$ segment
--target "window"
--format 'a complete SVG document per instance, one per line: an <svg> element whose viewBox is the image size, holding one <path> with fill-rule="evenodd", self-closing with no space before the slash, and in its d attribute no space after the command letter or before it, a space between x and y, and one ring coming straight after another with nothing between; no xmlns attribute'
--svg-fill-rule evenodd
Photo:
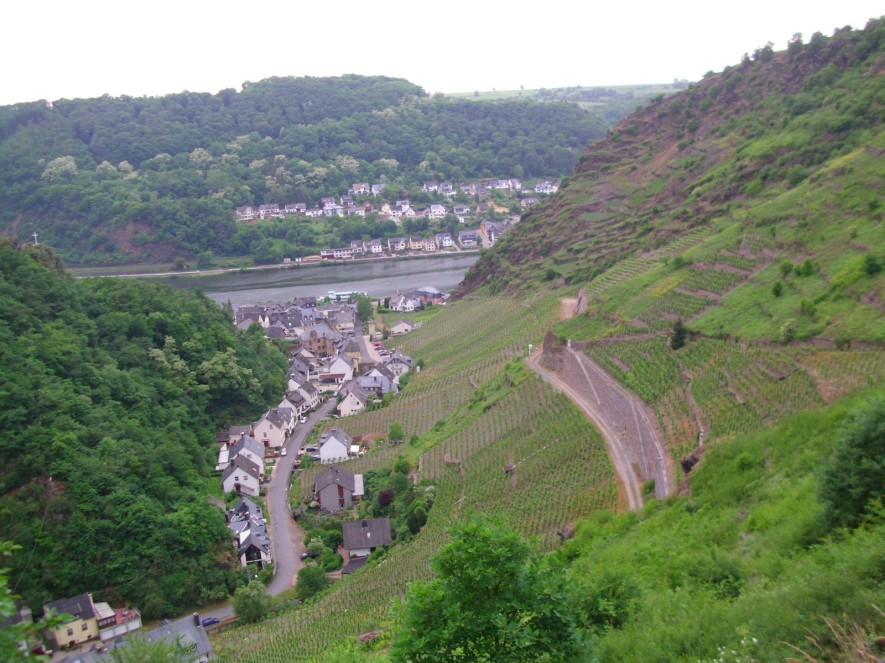
<svg viewBox="0 0 885 663"><path fill-rule="evenodd" d="M70 636L72 636L74 632L73 633L73 628L69 627L67 630L67 634Z"/></svg>
<svg viewBox="0 0 885 663"><path fill-rule="evenodd" d="M81 631L85 631L88 629L88 625L85 623L84 622L81 626Z"/></svg>

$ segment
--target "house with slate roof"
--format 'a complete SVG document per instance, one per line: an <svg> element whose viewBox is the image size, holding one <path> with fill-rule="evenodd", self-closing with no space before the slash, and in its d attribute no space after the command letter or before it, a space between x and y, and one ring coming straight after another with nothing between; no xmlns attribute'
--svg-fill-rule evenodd
<svg viewBox="0 0 885 663"><path fill-rule="evenodd" d="M353 521L342 523L343 537L343 547L348 553L351 558L366 557L379 546L389 546L391 542L390 520L386 518L378 518L379 519Z"/></svg>
<svg viewBox="0 0 885 663"><path fill-rule="evenodd" d="M337 411L340 417L344 417L352 415L366 408L372 399L374 401L374 394L370 395L358 384L354 384L347 388L344 396L337 406Z"/></svg>
<svg viewBox="0 0 885 663"><path fill-rule="evenodd" d="M56 615L65 614L69 617L58 626L46 630L47 637L55 649L62 648L74 647L99 637L99 627L91 594L85 593L71 598L60 599L43 605L45 614L51 610Z"/></svg>
<svg viewBox="0 0 885 663"><path fill-rule="evenodd" d="M322 433L319 442L319 449L320 461L323 463L331 463L346 460L352 443L352 438L344 432L336 427Z"/></svg>
<svg viewBox="0 0 885 663"><path fill-rule="evenodd" d="M195 613L191 616L182 618L172 622L165 620L157 627L147 632L146 639L151 643L161 641L171 644L177 644L193 663L205 663L209 661L213 651L207 634L202 626L199 614Z"/></svg>
<svg viewBox="0 0 885 663"><path fill-rule="evenodd" d="M245 567L252 565L259 569L272 562L271 544L267 529L267 525L260 506L243 496L238 503L228 513L228 527L234 536L234 543L240 563Z"/></svg>
<svg viewBox="0 0 885 663"><path fill-rule="evenodd" d="M241 494L256 496L260 494L260 479L262 472L258 465L245 456L241 455L231 461L222 473L222 487L224 493L234 492Z"/></svg>
<svg viewBox="0 0 885 663"><path fill-rule="evenodd" d="M352 501L361 499L364 494L363 474L353 474L336 466L332 466L320 473L315 480L313 488L314 499L318 502L320 509L333 513L337 513L341 510L349 507Z"/></svg>
<svg viewBox="0 0 885 663"><path fill-rule="evenodd" d="M294 411L287 408L276 408L265 413L259 421L252 425L254 437L269 448L279 448L284 444L287 438L294 430Z"/></svg>

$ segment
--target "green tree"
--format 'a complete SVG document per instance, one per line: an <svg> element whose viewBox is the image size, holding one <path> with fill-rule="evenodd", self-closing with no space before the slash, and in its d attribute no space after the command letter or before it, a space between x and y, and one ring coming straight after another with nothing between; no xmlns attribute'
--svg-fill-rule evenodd
<svg viewBox="0 0 885 663"><path fill-rule="evenodd" d="M677 350L684 346L687 334L687 331L680 316L675 322L672 329L671 341L670 344L672 349Z"/></svg>
<svg viewBox="0 0 885 663"><path fill-rule="evenodd" d="M247 624L259 621L265 617L270 607L271 598L262 582L258 581L253 581L248 584L237 589L233 597L233 604L234 612L239 619Z"/></svg>
<svg viewBox="0 0 885 663"><path fill-rule="evenodd" d="M323 568L313 564L311 564L299 569L296 587L296 596L301 599L307 599L325 589L331 582Z"/></svg>
<svg viewBox="0 0 885 663"><path fill-rule="evenodd" d="M174 642L163 640L149 641L143 634L132 634L126 638L123 645L111 651L111 660L115 663L189 663L197 658L193 653L188 653L184 644L180 642L180 635L178 641Z"/></svg>
<svg viewBox="0 0 885 663"><path fill-rule="evenodd" d="M358 316L362 322L366 322L372 318L373 312L373 308L372 303L369 297L365 295L361 295L358 297L356 310Z"/></svg>
<svg viewBox="0 0 885 663"><path fill-rule="evenodd" d="M404 437L404 432L402 426L398 423L394 422L390 424L389 433L389 438L391 441L398 440L402 440Z"/></svg>
<svg viewBox="0 0 885 663"><path fill-rule="evenodd" d="M556 661L573 660L581 653L572 603L566 595L562 570L549 564L511 529L496 519L475 515L451 528L452 542L441 549L433 563L438 575L434 581L413 583L400 610L400 625L395 635L391 657L393 662L506 661Z"/></svg>
<svg viewBox="0 0 885 663"><path fill-rule="evenodd" d="M830 461L823 470L820 489L820 497L825 507L825 519L830 527L856 527L877 501L881 504L885 490L885 408L885 398L880 398L852 414L841 430L840 438Z"/></svg>

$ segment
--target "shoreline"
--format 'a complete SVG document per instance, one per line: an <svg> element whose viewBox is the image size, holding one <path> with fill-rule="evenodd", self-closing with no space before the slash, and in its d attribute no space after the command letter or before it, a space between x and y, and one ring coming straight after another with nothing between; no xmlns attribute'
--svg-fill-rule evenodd
<svg viewBox="0 0 885 663"><path fill-rule="evenodd" d="M449 252L443 252L387 255L379 257L368 257L334 260L326 260L320 259L308 261L262 265L255 265L246 267L215 268L200 270L190 270L136 273L130 272L124 272L105 274L86 274L80 275L70 274L75 278L79 279L86 278L169 278L183 276L191 277L214 276L231 273L241 273L255 271L299 269L305 267L318 267L365 262L400 261L404 260L448 257L479 253L480 249L460 249Z"/></svg>

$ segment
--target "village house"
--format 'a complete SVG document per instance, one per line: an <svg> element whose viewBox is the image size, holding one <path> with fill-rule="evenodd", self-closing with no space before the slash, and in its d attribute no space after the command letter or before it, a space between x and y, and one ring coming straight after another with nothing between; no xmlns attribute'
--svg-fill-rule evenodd
<svg viewBox="0 0 885 663"><path fill-rule="evenodd" d="M451 181L446 181L440 183L438 189L439 193L448 197L454 196L456 192Z"/></svg>
<svg viewBox="0 0 885 663"><path fill-rule="evenodd" d="M558 189L558 185L553 183L548 180L545 180L535 186L535 192L538 193L550 194L555 193Z"/></svg>
<svg viewBox="0 0 885 663"><path fill-rule="evenodd" d="M402 375L406 373L413 368L414 364L411 357L397 350L387 357L383 364L385 368L391 372L397 379Z"/></svg>
<svg viewBox="0 0 885 663"><path fill-rule="evenodd" d="M403 318L396 322L390 329L392 335L402 335L410 332L417 327L416 323L406 318Z"/></svg>
<svg viewBox="0 0 885 663"><path fill-rule="evenodd" d="M378 196L382 194L385 188L385 184L373 184L371 187L371 195Z"/></svg>
<svg viewBox="0 0 885 663"><path fill-rule="evenodd" d="M393 310L399 312L412 312L418 308L420 304L419 300L408 297L405 295L398 295L391 300L390 307Z"/></svg>
<svg viewBox="0 0 885 663"><path fill-rule="evenodd" d="M437 246L441 248L449 248L454 246L454 242L450 233L438 233L434 235Z"/></svg>
<svg viewBox="0 0 885 663"><path fill-rule="evenodd" d="M277 448L282 446L294 429L294 414L292 410L278 408L266 412L259 421L253 423L253 437L268 448Z"/></svg>
<svg viewBox="0 0 885 663"><path fill-rule="evenodd" d="M349 562L342 572L350 573L361 567L365 563L365 559L378 547L389 546L392 539L391 535L390 522L389 518L377 518L379 519L351 521L342 524L343 541L342 546L347 552Z"/></svg>
<svg viewBox="0 0 885 663"><path fill-rule="evenodd" d="M193 615L174 621L164 620L155 628L147 632L145 637L149 643L161 642L180 647L187 660L193 663L207 663L210 659L213 651L207 634L201 623L199 613L194 613Z"/></svg>
<svg viewBox="0 0 885 663"><path fill-rule="evenodd" d="M382 365L375 367L365 375L360 376L356 378L356 383L366 394L370 394L375 398L380 399L388 393L395 393L399 390L395 380L395 374Z"/></svg>
<svg viewBox="0 0 885 663"><path fill-rule="evenodd" d="M354 195L369 195L371 190L368 183L354 183L351 190Z"/></svg>
<svg viewBox="0 0 885 663"><path fill-rule="evenodd" d="M372 239L369 243L369 250L372 255L378 255L382 254L384 250L383 245L380 239Z"/></svg>
<svg viewBox="0 0 885 663"><path fill-rule="evenodd" d="M55 649L75 647L99 637L99 629L91 594L85 593L71 598L61 599L44 604L44 613L65 614L69 616L63 623L46 631L47 638Z"/></svg>
<svg viewBox="0 0 885 663"><path fill-rule="evenodd" d="M437 181L428 181L423 183L422 191L430 193L435 192L439 189Z"/></svg>
<svg viewBox="0 0 885 663"><path fill-rule="evenodd" d="M345 390L344 396L339 403L336 409L340 417L350 416L365 409L370 404L370 399L374 399L374 395L369 395L358 383L352 385Z"/></svg>
<svg viewBox="0 0 885 663"><path fill-rule="evenodd" d="M259 205L258 211L259 213L259 218L263 220L275 218L282 218L283 214L280 209L278 204L272 203L268 204Z"/></svg>
<svg viewBox="0 0 885 663"><path fill-rule="evenodd" d="M58 615L65 614L69 617L59 625L47 629L46 634L55 649L74 647L95 639L109 641L140 629L142 625L140 612L133 607L115 608L104 602L94 602L91 593L85 593L74 597L54 601L44 605L44 612L52 611Z"/></svg>
<svg viewBox="0 0 885 663"><path fill-rule="evenodd" d="M314 207L309 209L304 212L304 215L310 218L318 218L323 216L323 212L322 208L318 207Z"/></svg>
<svg viewBox="0 0 885 663"><path fill-rule="evenodd" d="M428 252L432 252L437 250L437 243L433 237L429 237L424 240L424 250Z"/></svg>
<svg viewBox="0 0 885 663"><path fill-rule="evenodd" d="M321 434L319 442L319 448L320 462L325 463L339 462L347 459L352 442L352 438L344 432L336 427Z"/></svg>
<svg viewBox="0 0 885 663"><path fill-rule="evenodd" d="M241 497L239 501L227 514L228 526L233 535L237 556L242 566L247 567L251 564L258 569L272 562L271 544L267 530L267 524L262 512L261 507L245 497Z"/></svg>
<svg viewBox="0 0 885 663"><path fill-rule="evenodd" d="M465 230L458 233L458 243L464 248L472 248L477 246L477 232L474 230Z"/></svg>
<svg viewBox="0 0 885 663"><path fill-rule="evenodd" d="M232 492L255 496L260 494L260 478L262 471L258 465L244 456L239 456L231 461L222 474L222 487L224 494Z"/></svg>
<svg viewBox="0 0 885 663"><path fill-rule="evenodd" d="M259 479L263 480L264 476L264 463L265 449L264 445L253 437L244 434L239 440L232 445L229 445L228 460L230 462L241 455L249 459L259 467Z"/></svg>
<svg viewBox="0 0 885 663"><path fill-rule="evenodd" d="M407 246L407 240L403 237L398 237L394 238L387 239L388 249L391 252L401 252L406 250Z"/></svg>
<svg viewBox="0 0 885 663"><path fill-rule="evenodd" d="M284 209L286 216L295 215L304 215L306 212L306 203L292 203L286 205Z"/></svg>
<svg viewBox="0 0 885 663"><path fill-rule="evenodd" d="M537 198L533 197L529 197L521 200L521 208L525 209L529 208L535 205L539 202Z"/></svg>
<svg viewBox="0 0 885 663"><path fill-rule="evenodd" d="M431 204L426 212L426 216L431 219L441 219L445 217L446 213L446 209L443 205L435 204Z"/></svg>
<svg viewBox="0 0 885 663"><path fill-rule="evenodd" d="M320 509L332 513L337 513L341 510L348 508L353 501L362 499L364 494L363 475L359 474L355 475L336 466L332 466L320 473L314 481L313 490L314 499L318 504Z"/></svg>
<svg viewBox="0 0 885 663"><path fill-rule="evenodd" d="M236 220L239 222L246 222L253 221L256 217L257 211L252 205L246 205L248 206L237 207L235 211Z"/></svg>

